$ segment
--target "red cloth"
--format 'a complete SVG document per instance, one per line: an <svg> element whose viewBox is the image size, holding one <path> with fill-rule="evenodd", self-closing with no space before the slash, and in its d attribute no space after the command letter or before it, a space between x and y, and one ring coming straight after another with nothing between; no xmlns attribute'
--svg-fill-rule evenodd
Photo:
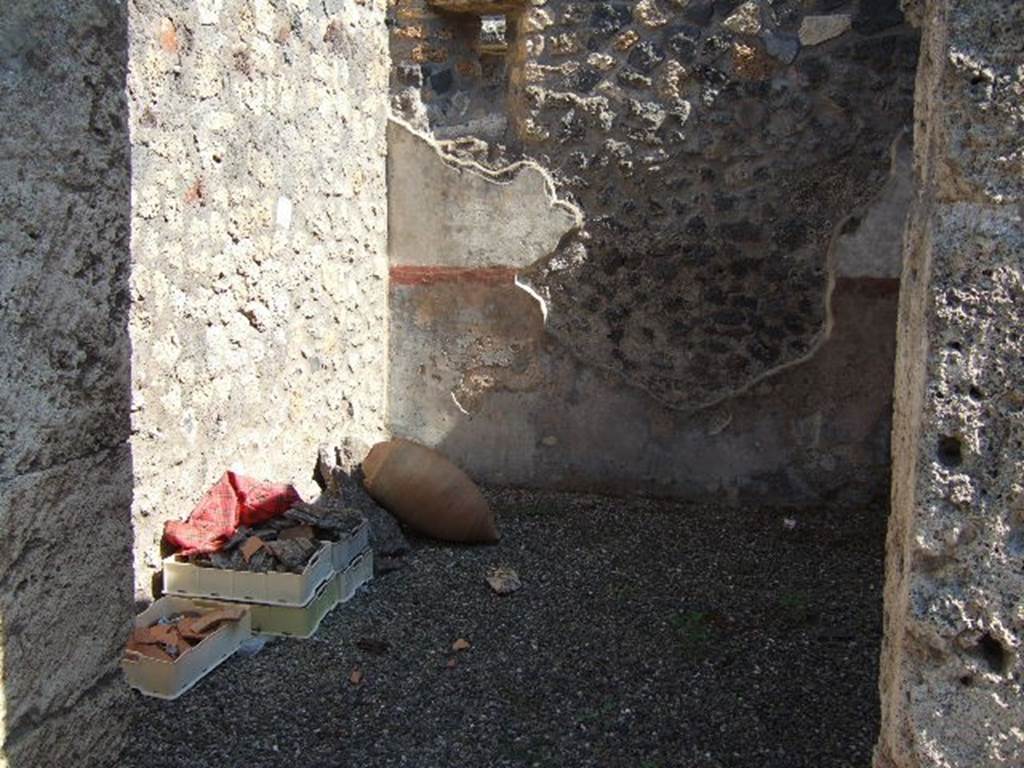
<svg viewBox="0 0 1024 768"><path fill-rule="evenodd" d="M165 524L164 538L183 555L214 552L219 550L241 525L255 525L285 512L302 499L292 485L263 483L228 471L206 494L186 522L172 521Z"/></svg>

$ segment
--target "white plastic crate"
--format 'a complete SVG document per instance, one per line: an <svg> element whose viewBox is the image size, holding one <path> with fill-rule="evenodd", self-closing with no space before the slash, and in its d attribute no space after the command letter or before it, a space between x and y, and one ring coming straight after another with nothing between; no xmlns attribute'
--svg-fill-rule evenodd
<svg viewBox="0 0 1024 768"><path fill-rule="evenodd" d="M362 523L352 534L343 537L338 541L333 543L332 550L332 558L335 571L340 573L346 570L369 546L369 522L364 519Z"/></svg>
<svg viewBox="0 0 1024 768"><path fill-rule="evenodd" d="M169 700L176 699L189 690L200 680L237 650L241 644L251 636L251 618L247 609L239 620L225 622L213 632L171 662L156 659L126 650L121 666L129 686L148 696ZM137 617L134 623L139 628L150 627L161 619L177 614L211 609L218 606L176 597L162 597Z"/></svg>
<svg viewBox="0 0 1024 768"><path fill-rule="evenodd" d="M373 556L371 550L366 549L350 562L349 567L321 586L307 606L300 607L267 605L251 603L247 605L251 615L253 633L306 639L314 634L325 616L339 604L349 602L360 587L373 579Z"/></svg>
<svg viewBox="0 0 1024 768"><path fill-rule="evenodd" d="M310 603L319 588L335 574L335 550L339 544L331 542L323 542L318 550L311 558L301 574L274 572L257 573L196 566L185 561L179 561L176 554L163 561L164 593L171 595L264 604L304 607Z"/></svg>
<svg viewBox="0 0 1024 768"><path fill-rule="evenodd" d="M350 601L360 587L372 581L374 572L373 550L368 547L353 560L345 571L340 574L339 585L339 602L344 603Z"/></svg>

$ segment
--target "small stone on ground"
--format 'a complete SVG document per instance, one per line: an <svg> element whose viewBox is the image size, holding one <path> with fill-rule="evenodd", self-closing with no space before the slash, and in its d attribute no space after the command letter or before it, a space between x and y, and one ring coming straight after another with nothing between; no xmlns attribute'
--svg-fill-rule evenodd
<svg viewBox="0 0 1024 768"><path fill-rule="evenodd" d="M517 573L512 569L505 567L496 567L489 572L486 578L488 584L494 592L500 595L506 595L518 591L522 585L521 581Z"/></svg>

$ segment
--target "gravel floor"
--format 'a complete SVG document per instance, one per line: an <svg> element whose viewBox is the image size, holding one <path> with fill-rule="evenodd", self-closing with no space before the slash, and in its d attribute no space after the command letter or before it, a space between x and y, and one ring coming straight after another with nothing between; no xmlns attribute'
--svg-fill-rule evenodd
<svg viewBox="0 0 1024 768"><path fill-rule="evenodd" d="M496 547L451 547L417 540L402 569L382 576L327 618L313 640L276 640L253 658L233 657L177 702L167 703L133 695L134 736L121 766L297 766L414 766L573 766L798 768L867 767L878 726L877 665L880 638L884 508L837 510L727 509L638 500L491 490L503 537ZM501 598L490 591L483 578L492 565L512 566L524 581L521 591ZM469 640L469 650L452 652L456 639ZM358 686L349 680L355 667L364 675ZM796 529L786 529L785 517L797 518ZM359 640L384 641L386 650L368 644Z"/></svg>

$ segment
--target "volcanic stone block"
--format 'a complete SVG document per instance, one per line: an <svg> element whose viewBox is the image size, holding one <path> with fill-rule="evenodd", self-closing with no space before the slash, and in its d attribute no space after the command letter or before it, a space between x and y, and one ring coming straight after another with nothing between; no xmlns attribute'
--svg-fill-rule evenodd
<svg viewBox="0 0 1024 768"><path fill-rule="evenodd" d="M888 540L885 633L881 676L882 730L875 761L877 768L1018 765L1024 763L1024 689L1021 679L1024 632L1024 511L1024 288L1024 198L1020 176L1022 106L1011 94L1024 89L1024 70L1012 64L1024 44L1024 5L961 1L928 5L917 104L917 197L907 235L901 299L893 445L893 506Z"/></svg>

